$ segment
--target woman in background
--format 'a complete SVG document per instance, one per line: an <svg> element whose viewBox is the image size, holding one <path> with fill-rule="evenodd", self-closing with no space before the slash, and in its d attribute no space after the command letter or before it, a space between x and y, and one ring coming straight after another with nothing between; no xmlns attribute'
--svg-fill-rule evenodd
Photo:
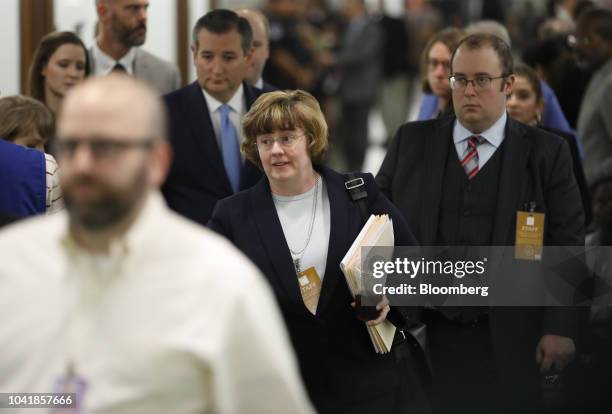
<svg viewBox="0 0 612 414"><path fill-rule="evenodd" d="M54 130L54 120L51 111L38 101L27 97L17 95L0 98L0 139L35 151L23 151L4 145L0 157L0 164L16 164L15 157L23 157L24 161L10 170L13 178L9 178L9 174L2 177L0 198L5 201L0 203L7 206L3 212L15 217L23 217L28 215L44 213L51 214L63 209L63 202L62 191L60 186L57 162L53 156L44 152L44 147Z"/></svg>
<svg viewBox="0 0 612 414"><path fill-rule="evenodd" d="M586 182L576 137L569 133L552 128L541 126L541 116L544 106L543 96L540 79L538 77L536 72L531 67L524 65L516 65L514 69L515 81L512 91L507 100L507 109L510 116L514 119L528 125L538 127L554 134L564 139L568 144L571 151L575 178L581 194L585 215L585 224L587 225L591 222L592 214L591 199L589 189Z"/></svg>
<svg viewBox="0 0 612 414"><path fill-rule="evenodd" d="M453 52L465 34L462 30L455 28L447 28L436 33L428 42L423 51L421 58L421 72L423 89L424 95L421 102L418 115L417 120L425 120L435 118L442 116L454 114L451 98L451 90L449 82L450 70L450 59Z"/></svg>
<svg viewBox="0 0 612 414"><path fill-rule="evenodd" d="M85 46L79 37L73 32L65 31L49 33L42 38L36 51L29 72L28 88L30 96L45 104L55 116L58 111L65 93L73 86L83 81L90 73L89 55Z"/></svg>

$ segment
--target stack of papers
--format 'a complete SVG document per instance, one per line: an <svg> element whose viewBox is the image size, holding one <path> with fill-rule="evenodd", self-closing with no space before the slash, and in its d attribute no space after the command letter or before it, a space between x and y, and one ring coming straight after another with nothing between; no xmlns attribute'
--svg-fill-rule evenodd
<svg viewBox="0 0 612 414"><path fill-rule="evenodd" d="M361 258L373 247L394 247L394 237L392 220L386 215L371 215L361 231L353 243L340 264L341 269L344 274L352 296L362 293L364 289L361 268ZM396 329L389 321L384 321L383 323L373 326L366 325L376 352L380 354L388 353L391 349Z"/></svg>

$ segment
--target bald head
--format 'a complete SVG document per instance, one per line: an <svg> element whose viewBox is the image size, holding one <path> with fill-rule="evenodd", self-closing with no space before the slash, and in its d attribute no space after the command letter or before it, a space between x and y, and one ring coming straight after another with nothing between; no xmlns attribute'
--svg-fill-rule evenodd
<svg viewBox="0 0 612 414"><path fill-rule="evenodd" d="M253 36L252 45L253 51L252 62L247 71L245 78L247 82L253 85L261 78L266 62L269 57L269 24L265 15L259 11L251 9L239 9L234 11L241 17L246 19L251 27Z"/></svg>
<svg viewBox="0 0 612 414"><path fill-rule="evenodd" d="M165 115L158 96L147 86L131 77L123 75L111 75L91 78L70 90L63 101L58 120L57 154L62 172L61 181L66 205L74 231L82 235L103 232L107 240L112 233L124 231L140 210L149 191L159 188L164 180L171 162L171 155L168 143L164 139Z"/></svg>
<svg viewBox="0 0 612 414"><path fill-rule="evenodd" d="M165 139L166 123L166 114L159 97L148 86L132 77L120 75L91 78L69 91L64 100L58 119L58 132L62 135L70 136L87 130L93 135L112 137L116 136L130 138L138 138L147 137L157 139Z"/></svg>

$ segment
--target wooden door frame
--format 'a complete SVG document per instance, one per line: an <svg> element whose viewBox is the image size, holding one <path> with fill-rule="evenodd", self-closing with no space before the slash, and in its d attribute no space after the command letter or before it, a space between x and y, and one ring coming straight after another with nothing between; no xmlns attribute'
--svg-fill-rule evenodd
<svg viewBox="0 0 612 414"><path fill-rule="evenodd" d="M22 94L27 94L29 70L35 52L42 37L48 33L54 30L54 0L20 0L20 89Z"/></svg>

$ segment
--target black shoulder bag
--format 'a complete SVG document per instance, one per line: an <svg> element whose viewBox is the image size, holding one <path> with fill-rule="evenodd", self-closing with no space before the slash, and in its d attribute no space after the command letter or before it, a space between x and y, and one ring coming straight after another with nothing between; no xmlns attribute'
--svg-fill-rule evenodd
<svg viewBox="0 0 612 414"><path fill-rule="evenodd" d="M426 352L427 349L425 325L420 323L416 324L408 324L397 329L392 348L392 351L398 364L404 372L404 376L416 371L417 376L427 400L431 397L431 371ZM351 199L358 208L364 225L370 215L370 209L368 203L368 194L365 179L354 173L344 173L345 181L345 187ZM415 380L410 378L403 378L404 385L411 387L416 384L409 384ZM428 412L429 405L428 401L424 401L422 409L416 412ZM413 400L410 403L411 406L416 402ZM415 389L409 392L414 393Z"/></svg>

